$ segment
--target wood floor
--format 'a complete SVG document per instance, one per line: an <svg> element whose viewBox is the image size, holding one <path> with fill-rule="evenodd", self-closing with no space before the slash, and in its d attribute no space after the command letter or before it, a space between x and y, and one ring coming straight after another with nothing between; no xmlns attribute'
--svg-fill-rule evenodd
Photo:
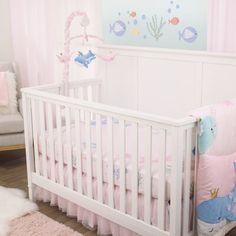
<svg viewBox="0 0 236 236"><path fill-rule="evenodd" d="M27 192L26 164L25 163L25 153L21 150L22 151L0 152L0 186L12 187L21 189ZM39 207L39 211L51 218L59 222L64 224L82 234L86 236L93 236L97 235L96 232L90 231L77 222L75 219L67 217L65 214L59 211L57 207L51 207L48 203L37 202ZM236 228L226 235L229 236L236 236Z"/></svg>
<svg viewBox="0 0 236 236"><path fill-rule="evenodd" d="M26 172L25 155L24 151L20 150L22 151L0 152L0 186L10 187L17 188L21 189L27 192L27 181ZM96 232L92 232L85 228L82 224L78 223L75 219L67 217L65 213L60 212L57 207L52 207L47 203L37 202L39 207L39 211L51 218L59 222L64 224L78 232L86 236L97 236Z"/></svg>

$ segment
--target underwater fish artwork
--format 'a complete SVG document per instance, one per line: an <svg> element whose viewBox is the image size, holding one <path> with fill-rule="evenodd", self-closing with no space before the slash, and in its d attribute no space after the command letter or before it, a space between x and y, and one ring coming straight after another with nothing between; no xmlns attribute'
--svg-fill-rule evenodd
<svg viewBox="0 0 236 236"><path fill-rule="evenodd" d="M146 15L144 14L141 16L142 20L146 20Z"/></svg>
<svg viewBox="0 0 236 236"><path fill-rule="evenodd" d="M90 50L89 51L87 54L83 54L82 52L79 52L79 55L73 60L77 63L86 67L87 69L88 67L88 66L91 62L92 61L95 59L96 59L96 55Z"/></svg>
<svg viewBox="0 0 236 236"><path fill-rule="evenodd" d="M135 28L133 29L132 29L131 33L132 35L137 37L138 36L140 35L140 30L136 28Z"/></svg>
<svg viewBox="0 0 236 236"><path fill-rule="evenodd" d="M169 20L169 24L176 25L178 25L180 21L181 20L177 17L173 17L173 18Z"/></svg>
<svg viewBox="0 0 236 236"><path fill-rule="evenodd" d="M124 35L126 31L126 25L123 21L119 20L116 21L112 24L110 24L110 33L114 33L116 36L120 37Z"/></svg>
<svg viewBox="0 0 236 236"><path fill-rule="evenodd" d="M181 39L188 43L192 43L195 42L198 37L198 33L196 29L193 27L190 26L185 28L184 29L181 33L181 31L179 31L179 40L181 40Z"/></svg>
<svg viewBox="0 0 236 236"><path fill-rule="evenodd" d="M146 24L149 34L156 39L157 42L161 36L162 37L163 36L163 32L162 32L165 25L166 25L166 20L165 22L163 17L161 17L159 23L158 20L157 15L153 15L155 16L152 16L152 21L148 22L146 22Z"/></svg>
<svg viewBox="0 0 236 236"><path fill-rule="evenodd" d="M136 17L137 15L138 14L134 11L133 11L129 13L129 16L132 17Z"/></svg>
<svg viewBox="0 0 236 236"><path fill-rule="evenodd" d="M137 25L138 24L138 20L136 18L133 22L134 25Z"/></svg>

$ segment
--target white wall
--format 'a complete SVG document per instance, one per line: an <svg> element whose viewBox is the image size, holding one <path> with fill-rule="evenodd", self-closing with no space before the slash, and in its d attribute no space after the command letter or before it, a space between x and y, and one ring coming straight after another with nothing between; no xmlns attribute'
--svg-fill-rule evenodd
<svg viewBox="0 0 236 236"><path fill-rule="evenodd" d="M13 60L12 43L11 35L10 20L10 13L9 0L0 0L0 61L9 61Z"/></svg>

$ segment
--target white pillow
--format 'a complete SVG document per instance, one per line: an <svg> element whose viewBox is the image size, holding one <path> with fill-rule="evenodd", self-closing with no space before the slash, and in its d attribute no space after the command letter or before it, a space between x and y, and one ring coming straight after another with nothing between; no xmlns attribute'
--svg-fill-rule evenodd
<svg viewBox="0 0 236 236"><path fill-rule="evenodd" d="M0 114L13 114L17 113L18 109L17 108L17 94L16 85L15 74L11 72L7 71L5 72L5 77L7 81L8 90L9 102L7 106L0 106Z"/></svg>

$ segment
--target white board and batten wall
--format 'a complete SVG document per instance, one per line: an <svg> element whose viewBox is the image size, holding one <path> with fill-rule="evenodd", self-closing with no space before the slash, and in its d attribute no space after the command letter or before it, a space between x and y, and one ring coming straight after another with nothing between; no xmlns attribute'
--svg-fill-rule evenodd
<svg viewBox="0 0 236 236"><path fill-rule="evenodd" d="M107 63L101 62L98 68L98 76L105 80L104 96L103 97L104 102L113 105L155 114L177 118L181 118L185 116L192 110L201 106L219 102L236 97L236 56L232 55L223 55L212 53L192 51L172 50L130 47L108 45L100 47L100 50L104 52L112 51L117 54L115 61Z"/></svg>

